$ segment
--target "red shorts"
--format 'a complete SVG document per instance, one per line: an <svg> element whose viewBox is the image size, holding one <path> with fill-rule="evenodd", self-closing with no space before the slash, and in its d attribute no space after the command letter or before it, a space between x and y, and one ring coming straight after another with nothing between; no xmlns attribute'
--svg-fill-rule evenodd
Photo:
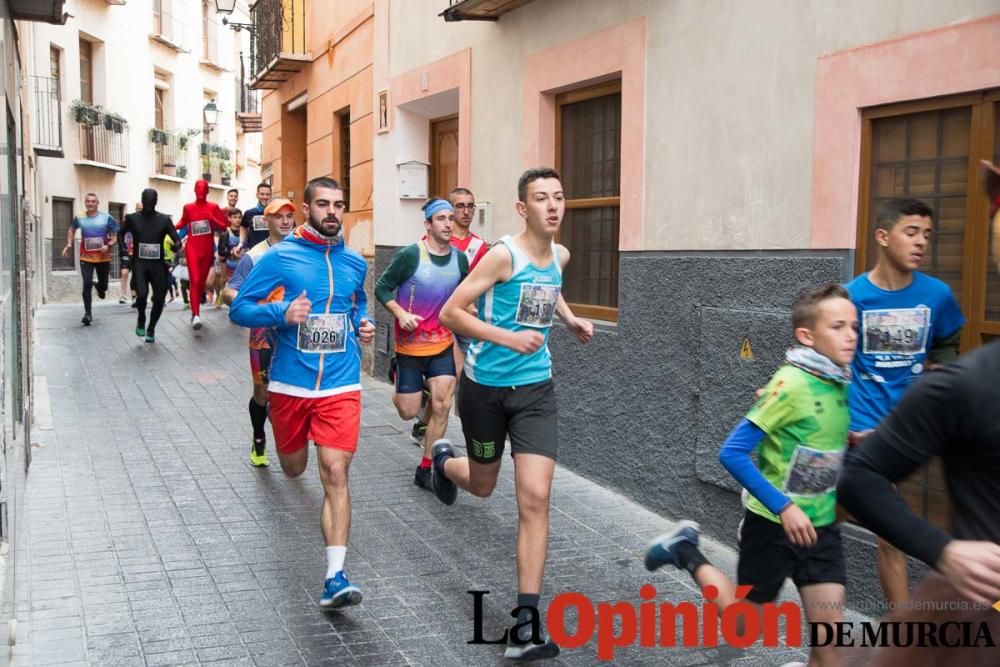
<svg viewBox="0 0 1000 667"><path fill-rule="evenodd" d="M283 455L293 454L304 448L310 439L318 446L352 452L356 451L359 437L361 412L360 390L319 398L302 398L269 391L270 410L269 414L278 452Z"/></svg>

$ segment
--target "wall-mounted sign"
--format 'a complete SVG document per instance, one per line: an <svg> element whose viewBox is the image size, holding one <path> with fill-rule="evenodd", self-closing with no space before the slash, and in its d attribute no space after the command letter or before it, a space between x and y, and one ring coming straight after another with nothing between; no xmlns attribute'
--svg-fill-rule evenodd
<svg viewBox="0 0 1000 667"><path fill-rule="evenodd" d="M421 161L407 161L397 165L398 169L398 189L400 199L428 199L429 164Z"/></svg>

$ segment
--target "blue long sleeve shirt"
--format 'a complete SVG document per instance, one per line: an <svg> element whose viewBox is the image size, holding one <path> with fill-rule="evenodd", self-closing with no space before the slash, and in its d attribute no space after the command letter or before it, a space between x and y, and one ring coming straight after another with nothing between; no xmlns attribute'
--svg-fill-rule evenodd
<svg viewBox="0 0 1000 667"><path fill-rule="evenodd" d="M744 417L726 439L719 454L719 461L726 469L747 491L761 502L770 512L777 515L793 501L767 480L754 463L750 455L763 441L766 433L758 426Z"/></svg>

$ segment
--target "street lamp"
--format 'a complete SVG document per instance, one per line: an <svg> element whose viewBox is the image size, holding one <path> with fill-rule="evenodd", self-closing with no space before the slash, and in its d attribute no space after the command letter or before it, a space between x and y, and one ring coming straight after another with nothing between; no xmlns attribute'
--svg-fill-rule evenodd
<svg viewBox="0 0 1000 667"><path fill-rule="evenodd" d="M215 0L216 9L219 14L231 15L235 11L236 0ZM255 31L253 24L248 24L229 21L227 17L223 15L222 24L229 27L235 32L241 30L245 30L253 35Z"/></svg>
<svg viewBox="0 0 1000 667"><path fill-rule="evenodd" d="M217 12L224 14L232 14L235 8L236 0L215 0Z"/></svg>
<svg viewBox="0 0 1000 667"><path fill-rule="evenodd" d="M218 124L219 111L214 98L204 106L203 111L204 123L208 128L212 128Z"/></svg>

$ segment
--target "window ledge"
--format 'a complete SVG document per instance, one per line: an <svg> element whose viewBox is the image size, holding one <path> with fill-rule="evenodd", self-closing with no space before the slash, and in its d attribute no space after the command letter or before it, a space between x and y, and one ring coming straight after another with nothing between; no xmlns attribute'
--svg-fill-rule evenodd
<svg viewBox="0 0 1000 667"><path fill-rule="evenodd" d="M176 183L185 183L188 179L179 177L162 174L152 174L149 179L161 180Z"/></svg>
<svg viewBox="0 0 1000 667"><path fill-rule="evenodd" d="M156 33L152 33L148 35L151 40L159 43L179 53L189 53L191 52L179 44L172 41L165 36Z"/></svg>
<svg viewBox="0 0 1000 667"><path fill-rule="evenodd" d="M224 185L220 183L209 182L210 189L226 190L231 189L236 186L231 184L229 185Z"/></svg>
<svg viewBox="0 0 1000 667"><path fill-rule="evenodd" d="M79 160L74 161L74 165L78 166L91 167L121 173L126 173L127 169L116 165L88 160Z"/></svg>
<svg viewBox="0 0 1000 667"><path fill-rule="evenodd" d="M220 64L213 61L209 59L200 59L199 64L215 71L223 73L231 71Z"/></svg>

